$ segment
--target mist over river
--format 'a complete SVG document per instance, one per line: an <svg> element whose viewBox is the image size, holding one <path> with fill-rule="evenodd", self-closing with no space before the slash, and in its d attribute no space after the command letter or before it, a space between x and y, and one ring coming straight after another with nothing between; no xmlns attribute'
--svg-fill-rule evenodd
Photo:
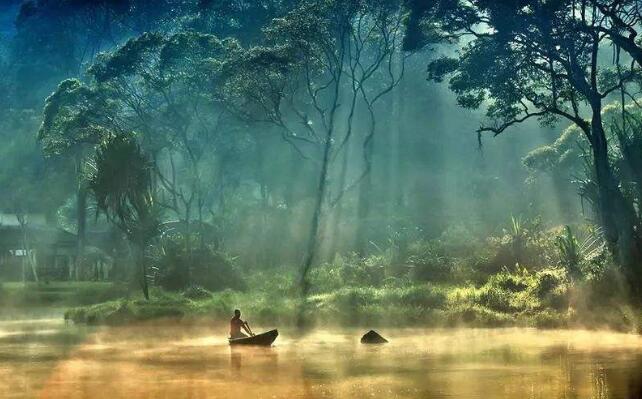
<svg viewBox="0 0 642 399"><path fill-rule="evenodd" d="M300 337L286 327L271 348L232 348L227 343L224 325L161 323L133 326L91 328L67 325L58 318L0 322L0 398L110 398L361 398L638 398L642 393L642 337L601 331L510 329L381 329L391 343L380 346L360 345L359 339L362 329L319 329ZM267 329L272 326L256 326L255 330Z"/></svg>

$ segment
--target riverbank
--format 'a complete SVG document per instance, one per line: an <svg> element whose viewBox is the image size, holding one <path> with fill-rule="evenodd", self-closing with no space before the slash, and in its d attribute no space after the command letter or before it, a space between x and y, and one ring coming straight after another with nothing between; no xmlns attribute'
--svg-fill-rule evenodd
<svg viewBox="0 0 642 399"><path fill-rule="evenodd" d="M633 306L617 301L605 301L598 305L592 299L587 287L574 286L569 283L560 269L546 269L535 273L501 273L493 276L483 285L463 285L413 284L404 286L362 287L346 287L325 292L317 292L310 296L303 307L292 290L258 289L245 292L229 290L213 293L200 289L177 293L154 289L149 301L137 295L87 306L74 307L65 312L65 318L76 323L118 325L165 318L179 319L186 321L197 319L227 320L236 308L240 308L247 317L258 323L274 325L292 325L297 323L301 310L309 324L371 327L392 326L453 327L497 327L576 328L607 329L626 332L642 332L642 312Z"/></svg>
<svg viewBox="0 0 642 399"><path fill-rule="evenodd" d="M236 308L241 309L246 317L257 323L279 326L293 325L299 321L302 313L308 324L371 327L400 326L433 327L499 327L576 328L607 329L626 332L642 332L642 313L639 307L631 305L613 281L573 283L562 268L545 268L532 272L521 269L510 272L505 270L489 276L484 283L420 283L397 279L392 279L376 287L359 284L329 284L327 274L313 282L314 290L304 304L300 303L294 275L286 271L279 273L253 273L245 291L231 290L212 292L196 287L174 293L157 287L152 288L150 301L145 300L137 287L123 283L80 282L50 283L5 283L0 286L0 302L4 312L24 313L28 309L56 309L51 312L77 324L102 325L123 325L145 321L169 318L186 322L202 319L227 320Z"/></svg>

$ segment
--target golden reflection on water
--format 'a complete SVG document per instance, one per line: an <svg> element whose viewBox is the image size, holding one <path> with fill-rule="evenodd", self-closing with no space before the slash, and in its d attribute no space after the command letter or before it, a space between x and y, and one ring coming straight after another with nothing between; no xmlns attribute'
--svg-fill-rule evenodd
<svg viewBox="0 0 642 399"><path fill-rule="evenodd" d="M227 345L224 328L214 329L204 325L188 326L173 324L148 326L100 328L89 332L55 322L8 325L0 322L0 398L110 398L331 398L636 398L642 396L642 338L636 335L583 331L541 331L529 329L459 329L453 330L385 329L381 331L392 342L382 346L365 346L358 343L361 329L320 330L300 338L282 331L273 348L232 348Z"/></svg>

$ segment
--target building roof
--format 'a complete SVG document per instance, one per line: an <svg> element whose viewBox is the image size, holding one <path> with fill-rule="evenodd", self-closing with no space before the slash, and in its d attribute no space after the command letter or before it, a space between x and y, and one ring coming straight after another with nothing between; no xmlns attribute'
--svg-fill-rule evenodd
<svg viewBox="0 0 642 399"><path fill-rule="evenodd" d="M62 229L54 227L42 226L26 226L26 232L32 246L67 247L75 247L77 240L76 235ZM0 248L5 249L13 249L22 248L25 230L18 226L10 226L0 225Z"/></svg>
<svg viewBox="0 0 642 399"><path fill-rule="evenodd" d="M11 213L4 213L0 212L0 226L21 226L16 215ZM46 219L44 214L25 214L25 220L31 225L46 225Z"/></svg>

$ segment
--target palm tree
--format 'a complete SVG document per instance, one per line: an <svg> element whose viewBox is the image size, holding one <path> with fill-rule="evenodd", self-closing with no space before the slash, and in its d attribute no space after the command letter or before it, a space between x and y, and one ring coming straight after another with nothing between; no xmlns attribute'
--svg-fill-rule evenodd
<svg viewBox="0 0 642 399"><path fill-rule="evenodd" d="M145 298L149 299L148 281L145 251L154 237L158 235L160 223L160 211L155 201L155 193L153 187L152 174L153 166L149 159L142 151L139 145L131 136L117 135L109 138L98 147L95 158L95 170L89 181L89 188L94 195L97 203L97 211L105 214L109 220L124 232L134 247L134 258L140 269L140 282Z"/></svg>

